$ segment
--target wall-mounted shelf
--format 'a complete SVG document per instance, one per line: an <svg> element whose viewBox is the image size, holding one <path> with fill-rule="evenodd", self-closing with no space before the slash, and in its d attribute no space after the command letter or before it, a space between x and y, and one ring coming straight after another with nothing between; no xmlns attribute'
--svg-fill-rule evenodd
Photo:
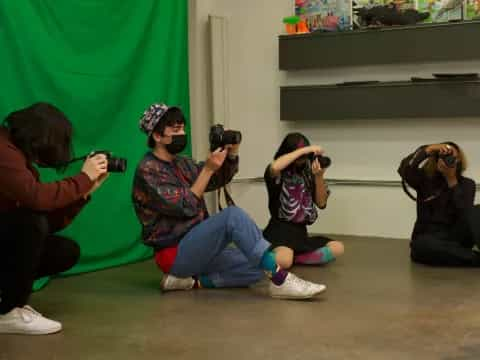
<svg viewBox="0 0 480 360"><path fill-rule="evenodd" d="M291 70L384 64L413 63L448 61L458 61L476 59L480 59L480 46L476 45L480 37L480 21L464 21L466 22L426 24L411 26L388 27L372 30L362 30L331 33L316 33L300 35L283 35L279 37L279 64L280 70Z"/></svg>
<svg viewBox="0 0 480 360"><path fill-rule="evenodd" d="M333 120L358 119L425 118L476 117L480 116L480 81L448 81L408 82L383 82L374 84L341 86L335 85L313 86L289 86L280 88L280 119L289 121L302 120Z"/></svg>

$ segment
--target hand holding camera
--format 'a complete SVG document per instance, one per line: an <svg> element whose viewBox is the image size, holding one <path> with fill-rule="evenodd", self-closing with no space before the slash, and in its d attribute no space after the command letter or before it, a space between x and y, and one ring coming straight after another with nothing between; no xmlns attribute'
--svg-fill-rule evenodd
<svg viewBox="0 0 480 360"><path fill-rule="evenodd" d="M318 156L312 162L311 168L312 170L312 174L315 176L323 176L326 170L327 169L321 166Z"/></svg>
<svg viewBox="0 0 480 360"><path fill-rule="evenodd" d="M113 157L111 153L107 151L94 151L88 155L73 159L68 163L72 163L81 160L85 160L84 164L82 168L82 172L86 173L92 181L96 181L101 175L105 173L116 172L120 172L122 173L126 171L127 164L127 160L123 158L119 158Z"/></svg>
<svg viewBox="0 0 480 360"><path fill-rule="evenodd" d="M218 148L216 150L211 153L210 154L207 159L205 165L205 167L209 170L213 172L216 172L223 164L227 155L228 151L224 149Z"/></svg>
<svg viewBox="0 0 480 360"><path fill-rule="evenodd" d="M448 154L452 153L453 150L451 146L447 144L442 144L432 144L427 146L426 151L428 155L441 154Z"/></svg>
<svg viewBox="0 0 480 360"><path fill-rule="evenodd" d="M108 160L105 154L97 154L92 156L87 157L83 165L82 170L90 179L94 183L100 176L107 173L108 165Z"/></svg>
<svg viewBox="0 0 480 360"><path fill-rule="evenodd" d="M457 174L461 168L461 164L457 158L457 153L456 149L452 146L448 144L432 144L434 145L429 145L426 149L427 154L435 159L437 164L437 169L445 178L447 182L449 187L453 187L458 183Z"/></svg>
<svg viewBox="0 0 480 360"><path fill-rule="evenodd" d="M88 157L90 157L98 155L103 155L106 157L107 161L107 172L112 173L114 172L121 173L125 172L127 167L127 159L123 158L121 158L113 157L111 152L107 151L99 150L100 151L95 151L91 153Z"/></svg>
<svg viewBox="0 0 480 360"><path fill-rule="evenodd" d="M449 168L455 168L457 163L457 159L455 155L454 149L451 145L447 144L435 144L429 145L426 149L426 151L429 156L434 156L437 160L437 161L441 159L445 165Z"/></svg>
<svg viewBox="0 0 480 360"><path fill-rule="evenodd" d="M315 165L315 169L318 173L319 170L323 169L322 175L323 174L324 170L330 166L331 164L331 159L328 157L323 155L324 153L324 149L319 146L315 145L311 145L304 148L312 164L312 173L314 170L314 165L317 161L320 169L318 169Z"/></svg>
<svg viewBox="0 0 480 360"><path fill-rule="evenodd" d="M111 153L107 151L95 151L84 157L85 161L82 170L91 180L95 184L85 196L87 196L91 194L99 188L107 178L110 172L120 172L122 173L126 171L127 161L126 159L113 157Z"/></svg>

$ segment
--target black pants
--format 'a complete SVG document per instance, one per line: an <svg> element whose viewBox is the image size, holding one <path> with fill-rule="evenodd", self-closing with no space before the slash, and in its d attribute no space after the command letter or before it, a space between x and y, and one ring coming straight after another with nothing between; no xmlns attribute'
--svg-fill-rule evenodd
<svg viewBox="0 0 480 360"><path fill-rule="evenodd" d="M450 229L431 227L426 231L414 235L411 244L411 259L416 262L434 266L452 266L475 267L480 267L480 257L478 253L472 251L472 248L475 244L480 247L480 207L476 206L463 217Z"/></svg>
<svg viewBox="0 0 480 360"><path fill-rule="evenodd" d="M79 246L73 241L63 237L50 234L46 217L42 214L23 210L10 213L0 213L0 314L4 314L16 307L22 307L26 304L31 293L34 280L44 276L53 275L67 270L77 263L80 253Z"/></svg>
<svg viewBox="0 0 480 360"><path fill-rule="evenodd" d="M309 236L306 225L277 220L278 219L271 218L267 226L263 232L265 239L271 243L270 250L280 246L288 247L294 251L295 255L314 251L325 246L328 242L333 241L326 237L318 235L316 236Z"/></svg>

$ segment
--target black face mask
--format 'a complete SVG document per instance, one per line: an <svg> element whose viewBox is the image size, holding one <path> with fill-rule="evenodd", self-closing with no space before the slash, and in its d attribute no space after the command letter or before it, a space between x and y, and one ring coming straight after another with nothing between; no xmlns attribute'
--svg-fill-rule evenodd
<svg viewBox="0 0 480 360"><path fill-rule="evenodd" d="M165 146L167 150L170 154L175 154L179 153L184 150L187 144L187 136L185 135L172 135L172 142L169 144Z"/></svg>

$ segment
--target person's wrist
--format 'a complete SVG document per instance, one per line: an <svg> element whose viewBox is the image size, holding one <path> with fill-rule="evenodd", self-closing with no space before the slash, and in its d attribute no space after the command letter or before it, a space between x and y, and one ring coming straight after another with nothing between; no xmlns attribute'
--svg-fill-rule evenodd
<svg viewBox="0 0 480 360"><path fill-rule="evenodd" d="M435 150L435 145L430 145L425 147L425 152L429 155L431 155Z"/></svg>
<svg viewBox="0 0 480 360"><path fill-rule="evenodd" d="M87 171L83 170L81 172L87 176L93 184L93 181L94 183L96 179L91 176Z"/></svg>
<svg viewBox="0 0 480 360"><path fill-rule="evenodd" d="M204 173L209 176L213 175L214 173L216 171L208 166L205 166L203 169Z"/></svg>
<svg viewBox="0 0 480 360"><path fill-rule="evenodd" d="M457 175L452 175L454 176L447 176L446 179L449 187L452 187L458 184L458 180L456 176Z"/></svg>

